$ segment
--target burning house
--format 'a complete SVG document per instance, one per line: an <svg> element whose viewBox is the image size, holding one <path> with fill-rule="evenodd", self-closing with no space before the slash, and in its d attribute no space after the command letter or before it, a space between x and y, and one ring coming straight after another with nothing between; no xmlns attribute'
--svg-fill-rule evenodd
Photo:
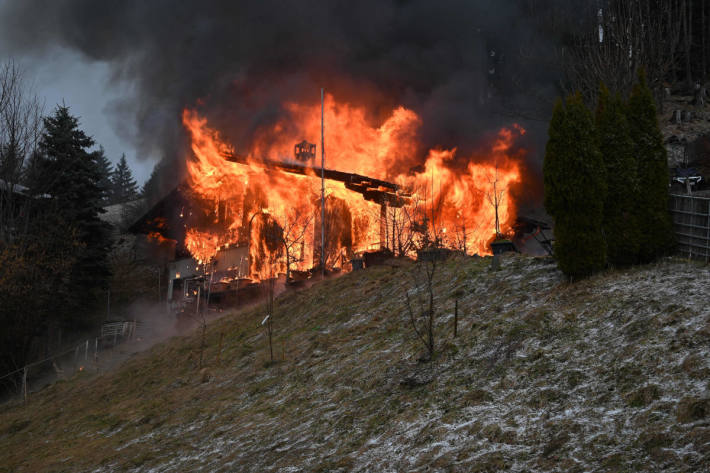
<svg viewBox="0 0 710 473"><path fill-rule="evenodd" d="M412 155L418 152L416 135L421 119L413 112L399 106L377 127L366 121L364 110L349 104L338 104L329 95L325 103L326 167L317 166L316 147L301 137L316 138L320 131L320 106L288 104L288 121L256 133L253 146L241 154L196 110L184 109L182 122L190 138L187 179L147 212L130 230L155 239L175 241L175 259L169 266L168 301L176 294L188 295L185 280L200 279L208 292L217 298L251 287L260 281L281 277L291 281L305 278L324 263L326 271L349 271L353 259L358 260L365 251L385 249L395 255L415 255L418 247L434 245L468 253L490 254L489 244L499 226L501 233L511 232L515 219L514 186L519 183L525 150L514 146L516 140L526 132L519 126L501 129L481 156L456 157L456 150L429 150L423 165L411 167Z"/></svg>
<svg viewBox="0 0 710 473"><path fill-rule="evenodd" d="M417 247L427 242L470 254L489 254L489 240L512 230L518 205L540 205L540 155L551 98L558 93L559 69L544 66L555 53L559 31L540 27L546 9L514 3L473 2L446 3L374 2L300 2L288 6L266 2L181 2L176 7L147 1L114 8L99 8L55 22L46 14L41 36L26 37L27 28L5 28L18 47L39 51L60 45L108 68L111 83L127 85L127 92L107 108L138 155L161 161L160 180L172 180L168 194L131 228L151 241L175 244L172 275L181 279L197 268L220 266L220 284L236 280L260 281L281 273L292 279L306 276L314 266L345 269L361 253L386 247L395 255L415 255ZM325 167L333 178L326 176L325 211L320 211L321 108L317 90L325 86ZM35 24L37 15L21 1L12 7L13 24ZM124 31L127 17L132 30L117 42L106 31ZM521 198L522 175L534 190Z"/></svg>

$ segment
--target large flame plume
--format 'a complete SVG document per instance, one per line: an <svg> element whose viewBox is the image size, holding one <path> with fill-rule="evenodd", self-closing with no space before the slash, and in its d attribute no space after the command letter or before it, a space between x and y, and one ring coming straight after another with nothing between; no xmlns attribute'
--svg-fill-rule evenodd
<svg viewBox="0 0 710 473"><path fill-rule="evenodd" d="M521 166L525 151L515 147L515 141L526 131L517 125L501 129L484 153L462 159L453 148L428 150L423 166L416 158L422 155L417 137L421 122L417 114L403 107L396 108L377 126L371 126L365 109L351 104L340 104L327 95L324 112L325 130L326 168L388 181L399 185L404 206L382 207L336 181L326 181L326 244L323 250L327 267L346 268L351 258L359 252L387 247L396 254L412 254L424 245L435 244L471 253L490 254L489 243L495 237L510 231L515 215L512 188L521 181ZM193 256L202 263L210 261L220 249L230 245L249 246L249 278L264 279L279 273L308 270L320 261L320 148L309 172L302 175L289 173L264 166L264 159L293 163L294 144L304 140L320 143L321 104L308 105L292 103L283 106L287 112L274 126L256 131L250 150L236 150L194 109L184 109L183 124L189 132L193 156L188 161L189 184L204 204L214 206L215 223L209 228L187 228L186 246ZM231 162L224 158L239 152L245 156L241 162Z"/></svg>

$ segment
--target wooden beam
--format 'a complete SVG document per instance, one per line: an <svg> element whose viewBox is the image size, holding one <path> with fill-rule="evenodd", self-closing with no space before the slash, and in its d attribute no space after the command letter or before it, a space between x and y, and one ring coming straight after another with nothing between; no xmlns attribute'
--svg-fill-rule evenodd
<svg viewBox="0 0 710 473"><path fill-rule="evenodd" d="M269 159L251 160L244 156L236 154L223 154L224 158L228 161L240 164L258 165L266 169L273 169L294 174L319 176L322 170L325 179L344 183L346 188L354 192L360 193L367 200L393 207L401 207L409 203L410 192L393 183L353 173L348 173L330 169L326 169L302 163L277 161Z"/></svg>

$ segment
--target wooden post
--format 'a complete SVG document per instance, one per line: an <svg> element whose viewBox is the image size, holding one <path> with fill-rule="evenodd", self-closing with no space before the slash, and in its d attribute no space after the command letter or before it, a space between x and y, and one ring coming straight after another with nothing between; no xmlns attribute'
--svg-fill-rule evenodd
<svg viewBox="0 0 710 473"><path fill-rule="evenodd" d="M214 272L214 261L210 262L211 267L210 276L208 284L208 288L205 307L207 312L209 312L209 306L213 276Z"/></svg>
<svg viewBox="0 0 710 473"><path fill-rule="evenodd" d="M224 332L221 332L220 335L218 351L217 358L217 364L219 365L221 362L221 353L223 345Z"/></svg>
<svg viewBox="0 0 710 473"><path fill-rule="evenodd" d="M454 324L454 338L458 337L457 336L458 316L458 299L456 299L455 302Z"/></svg>
<svg viewBox="0 0 710 473"><path fill-rule="evenodd" d="M88 356L89 340L87 339L85 343L85 361L88 361Z"/></svg>
<svg viewBox="0 0 710 473"><path fill-rule="evenodd" d="M198 286L197 296L196 303L195 317L197 318L199 315L200 300L201 294L201 286Z"/></svg>
<svg viewBox="0 0 710 473"><path fill-rule="evenodd" d="M321 182L322 186L321 191L321 263L322 277L324 280L325 272L325 213L324 192L325 194L324 175L324 162L325 158L324 143L324 89L321 87Z"/></svg>
<svg viewBox="0 0 710 473"><path fill-rule="evenodd" d="M162 267L158 266L158 272L157 270L158 276L158 303L160 303L161 297L161 268Z"/></svg>
<svg viewBox="0 0 710 473"><path fill-rule="evenodd" d="M206 332L206 323L203 318L202 329L202 331L200 347L199 362L199 369L202 369L204 353L205 346L206 346L205 342Z"/></svg>
<svg viewBox="0 0 710 473"><path fill-rule="evenodd" d="M23 370L23 380L22 385L23 401L26 405L28 401L28 391L27 380L28 368L26 365Z"/></svg>
<svg viewBox="0 0 710 473"><path fill-rule="evenodd" d="M491 270L496 271L500 270L501 265L500 262L500 255L495 253L494 254L491 263Z"/></svg>
<svg viewBox="0 0 710 473"><path fill-rule="evenodd" d="M388 243L387 240L387 207L384 201L380 205L380 218L379 222L380 244L380 249L386 248Z"/></svg>
<svg viewBox="0 0 710 473"><path fill-rule="evenodd" d="M268 332L269 340L270 356L270 360L273 364L274 359L273 355L272 334L272 321L271 316L268 321Z"/></svg>

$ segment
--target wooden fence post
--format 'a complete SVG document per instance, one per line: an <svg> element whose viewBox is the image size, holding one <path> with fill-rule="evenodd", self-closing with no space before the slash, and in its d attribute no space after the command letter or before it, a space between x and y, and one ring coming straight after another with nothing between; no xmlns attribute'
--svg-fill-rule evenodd
<svg viewBox="0 0 710 473"><path fill-rule="evenodd" d="M27 380L28 368L26 365L23 370L22 392L23 397L23 401L26 405L28 401L28 391Z"/></svg>
<svg viewBox="0 0 710 473"><path fill-rule="evenodd" d="M456 299L455 302L454 324L454 338L458 337L457 336L458 318L458 299Z"/></svg>
<svg viewBox="0 0 710 473"><path fill-rule="evenodd" d="M81 346L79 345L77 345L75 349L74 356L74 371L77 371L78 369L79 358L80 354L80 350Z"/></svg>
<svg viewBox="0 0 710 473"><path fill-rule="evenodd" d="M223 345L224 332L221 332L220 335L218 352L217 357L217 363L218 365L221 364L221 353Z"/></svg>

